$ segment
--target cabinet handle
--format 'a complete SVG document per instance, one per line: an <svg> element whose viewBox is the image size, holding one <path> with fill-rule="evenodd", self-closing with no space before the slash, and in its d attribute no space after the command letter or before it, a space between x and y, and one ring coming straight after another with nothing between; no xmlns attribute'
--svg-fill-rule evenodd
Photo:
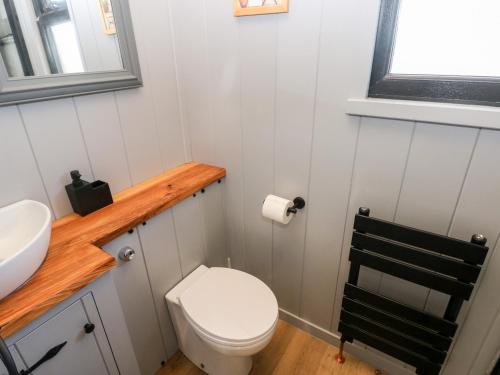
<svg viewBox="0 0 500 375"><path fill-rule="evenodd" d="M49 350L42 358L27 370L22 370L19 375L26 375L30 374L43 364L48 361L54 358L62 349L67 343L68 342L64 342L64 343L58 345Z"/></svg>
<svg viewBox="0 0 500 375"><path fill-rule="evenodd" d="M118 254L120 259L124 261L132 261L136 254L135 250L130 247L125 247L120 250L119 254Z"/></svg>
<svg viewBox="0 0 500 375"><path fill-rule="evenodd" d="M92 333L95 329L95 325L92 323L87 323L86 325L85 323L84 330L86 334L88 334Z"/></svg>

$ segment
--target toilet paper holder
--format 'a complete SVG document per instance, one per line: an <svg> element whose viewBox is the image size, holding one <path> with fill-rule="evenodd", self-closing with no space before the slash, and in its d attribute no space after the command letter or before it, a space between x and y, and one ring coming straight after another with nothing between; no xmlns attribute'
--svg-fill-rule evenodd
<svg viewBox="0 0 500 375"><path fill-rule="evenodd" d="M287 216L288 216L293 213L294 214L296 214L297 213L299 209L303 209L304 208L306 203L304 199L300 197L296 197L293 201L294 205L287 210Z"/></svg>

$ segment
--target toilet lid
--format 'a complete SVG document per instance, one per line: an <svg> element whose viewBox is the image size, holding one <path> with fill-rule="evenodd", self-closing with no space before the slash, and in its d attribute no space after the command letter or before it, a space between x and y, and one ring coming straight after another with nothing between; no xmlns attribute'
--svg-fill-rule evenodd
<svg viewBox="0 0 500 375"><path fill-rule="evenodd" d="M227 342L241 343L254 340L268 333L274 326L278 318L278 304L273 292L261 281L252 275L236 270L224 268L211 268L180 296L179 301L187 318L209 337Z"/></svg>

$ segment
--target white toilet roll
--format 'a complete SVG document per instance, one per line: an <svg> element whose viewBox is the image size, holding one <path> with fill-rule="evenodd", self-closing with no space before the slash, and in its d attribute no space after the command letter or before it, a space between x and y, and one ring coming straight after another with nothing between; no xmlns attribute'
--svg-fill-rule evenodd
<svg viewBox="0 0 500 375"><path fill-rule="evenodd" d="M268 195L265 200L263 205L262 212L263 216L270 219L283 224L287 224L290 222L294 215L293 213L287 214L289 208L293 207L295 205L292 201L276 196L272 195Z"/></svg>

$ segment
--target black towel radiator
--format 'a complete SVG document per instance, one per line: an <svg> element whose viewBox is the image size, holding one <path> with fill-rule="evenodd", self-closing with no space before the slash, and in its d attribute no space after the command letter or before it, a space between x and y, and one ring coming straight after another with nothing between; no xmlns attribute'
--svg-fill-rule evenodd
<svg viewBox="0 0 500 375"><path fill-rule="evenodd" d="M344 362L343 351L344 343L358 340L415 367L418 375L437 375L440 371L457 329L456 320L464 301L470 298L488 251L485 236L477 234L468 242L400 225L371 217L369 208L360 208L355 218L349 259L351 263L348 281L345 286L340 321L338 329L341 334L341 345L337 360L340 364ZM443 317L427 313L395 301L357 286L361 266L368 267L449 295L450 299Z"/></svg>

